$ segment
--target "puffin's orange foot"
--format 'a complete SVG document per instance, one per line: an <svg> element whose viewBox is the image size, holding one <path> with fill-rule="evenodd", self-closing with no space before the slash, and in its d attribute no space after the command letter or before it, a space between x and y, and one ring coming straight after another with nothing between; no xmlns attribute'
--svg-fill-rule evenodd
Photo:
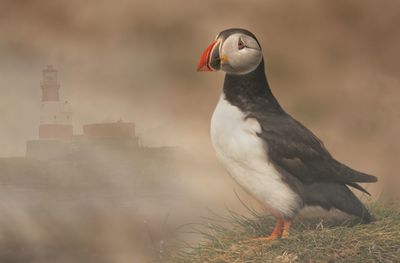
<svg viewBox="0 0 400 263"><path fill-rule="evenodd" d="M265 242L270 241L277 240L281 234L282 230L282 226L284 225L284 221L280 219L277 221L273 231L272 232L270 236L264 237L258 237L254 238L244 241L245 243L250 242Z"/></svg>
<svg viewBox="0 0 400 263"><path fill-rule="evenodd" d="M242 241L242 243L255 242L266 242L276 240L281 236L282 239L286 239L289 235L289 230L291 226L291 221L287 221L279 219L280 220L277 220L275 227L271 235L266 237L258 237Z"/></svg>

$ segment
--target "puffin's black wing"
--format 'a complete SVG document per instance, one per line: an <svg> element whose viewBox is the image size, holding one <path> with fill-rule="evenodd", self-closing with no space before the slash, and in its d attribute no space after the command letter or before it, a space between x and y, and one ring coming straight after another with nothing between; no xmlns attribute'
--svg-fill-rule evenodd
<svg viewBox="0 0 400 263"><path fill-rule="evenodd" d="M299 179L302 183L309 184L317 182L325 183L334 182L342 184L346 184L367 193L357 182L373 182L377 181L376 177L356 171L345 165L335 160L326 149L321 141L310 131L300 123L284 112L279 112L268 114L256 114L248 116L256 118L262 127L262 131L257 135L266 141L267 145L268 157L272 163Z"/></svg>

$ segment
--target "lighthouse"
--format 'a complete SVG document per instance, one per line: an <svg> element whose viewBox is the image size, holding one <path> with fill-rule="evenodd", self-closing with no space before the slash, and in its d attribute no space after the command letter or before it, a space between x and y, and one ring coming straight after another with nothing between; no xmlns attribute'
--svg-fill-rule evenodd
<svg viewBox="0 0 400 263"><path fill-rule="evenodd" d="M42 72L41 91L41 109L40 114L39 137L38 139L27 141L26 148L26 157L45 161L54 160L64 160L68 157L80 156L79 153L83 153L88 154L92 153L97 155L100 151L109 156L110 150L115 153L120 152L125 154L140 153L139 139L135 132L135 124L132 122L125 122L121 120L114 122L85 124L83 127L83 134L73 134L72 117L72 112L68 102L62 100L59 92L60 88L58 77L58 72L52 65L48 65ZM146 147L146 149L143 153L147 152L150 148Z"/></svg>
<svg viewBox="0 0 400 263"><path fill-rule="evenodd" d="M48 65L43 71L43 78L41 84L42 95L41 98L41 114L39 130L39 139L59 139L72 137L73 133L72 119L72 114L69 103L66 101L60 101L60 97L59 93L60 85L58 81L57 70L52 65Z"/></svg>

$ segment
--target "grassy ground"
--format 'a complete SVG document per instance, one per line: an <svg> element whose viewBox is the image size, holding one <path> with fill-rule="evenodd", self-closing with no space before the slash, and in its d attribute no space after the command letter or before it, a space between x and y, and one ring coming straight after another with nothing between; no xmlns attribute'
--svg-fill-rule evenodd
<svg viewBox="0 0 400 263"><path fill-rule="evenodd" d="M225 218L230 222L230 226L226 227L218 223L200 227L199 233L203 236L203 240L199 245L188 246L171 257L171 262L177 262L188 263L193 262L222 263L227 262L231 263L236 262L323 262L400 262L400 209L378 203L374 203L368 207L376 219L372 224L360 224L354 219L340 220L336 219L296 220L288 239L268 242L251 241L255 237L268 235L272 230L274 223L273 218L264 216L254 213L252 219L232 213L230 218Z"/></svg>

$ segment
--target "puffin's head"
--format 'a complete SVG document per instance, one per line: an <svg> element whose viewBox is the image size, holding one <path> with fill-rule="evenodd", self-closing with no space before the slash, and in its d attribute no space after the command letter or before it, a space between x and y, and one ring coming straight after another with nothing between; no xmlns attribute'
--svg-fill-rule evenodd
<svg viewBox="0 0 400 263"><path fill-rule="evenodd" d="M263 59L261 48L257 39L249 30L233 28L225 30L218 34L214 42L211 43L204 51L200 59L197 67L197 71L214 71L221 70L233 74L246 74L256 69Z"/></svg>

